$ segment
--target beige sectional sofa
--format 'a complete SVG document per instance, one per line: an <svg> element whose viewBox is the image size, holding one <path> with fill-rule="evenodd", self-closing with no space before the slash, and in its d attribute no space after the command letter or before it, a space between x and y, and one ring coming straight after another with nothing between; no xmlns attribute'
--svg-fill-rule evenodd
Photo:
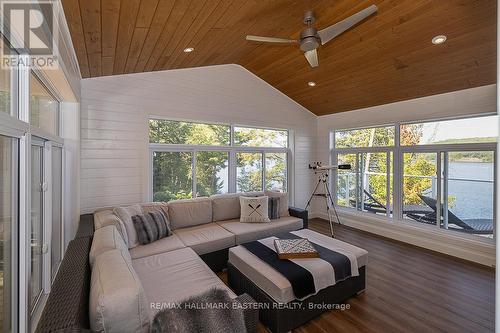
<svg viewBox="0 0 500 333"><path fill-rule="evenodd" d="M279 219L263 223L239 223L240 208L239 203L239 195L257 196L266 194L262 192L253 193L216 195L211 197L172 201L168 203L156 203L140 204L142 211L147 212L154 209L161 209L169 217L173 235L146 245L132 246L124 222L114 213L112 208L100 210L94 213L95 232L90 255L92 273L89 306L91 328L96 331L115 332L146 332L156 313L168 303L177 302L215 287L227 290L233 299L237 296L213 273L226 266L228 249L242 243L267 237L277 233L296 230L307 227L307 211L284 207Z"/></svg>

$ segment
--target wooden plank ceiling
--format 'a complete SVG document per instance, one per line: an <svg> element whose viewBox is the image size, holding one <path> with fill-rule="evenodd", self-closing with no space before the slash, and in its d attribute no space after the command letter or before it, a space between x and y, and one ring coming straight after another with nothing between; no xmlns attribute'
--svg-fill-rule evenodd
<svg viewBox="0 0 500 333"><path fill-rule="evenodd" d="M495 83L496 79L496 0L299 0L293 1L275 0L62 0L83 77L88 77L233 63L240 64L316 114L323 115ZM297 46L261 44L244 40L247 34L293 38L297 38L303 26L302 17L305 10L314 10L317 18L316 27L324 28L374 3L379 7L378 13L319 49L319 67L312 69ZM448 36L447 43L435 46L431 42L432 37L441 34ZM194 53L183 53L185 47L194 47ZM307 85L308 80L318 84L314 88Z"/></svg>

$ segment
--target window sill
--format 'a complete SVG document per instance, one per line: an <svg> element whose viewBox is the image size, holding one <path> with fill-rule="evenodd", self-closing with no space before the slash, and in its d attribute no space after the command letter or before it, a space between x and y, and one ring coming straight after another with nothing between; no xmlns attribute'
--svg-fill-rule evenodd
<svg viewBox="0 0 500 333"><path fill-rule="evenodd" d="M495 243L494 239L483 238L479 236L465 234L455 231L446 230L427 225L420 225L419 223L405 220L397 220L368 213L352 211L340 208L338 211L342 224L358 229L414 245L424 248L488 266L495 266ZM310 217L319 217L328 220L327 214L322 212L313 212Z"/></svg>

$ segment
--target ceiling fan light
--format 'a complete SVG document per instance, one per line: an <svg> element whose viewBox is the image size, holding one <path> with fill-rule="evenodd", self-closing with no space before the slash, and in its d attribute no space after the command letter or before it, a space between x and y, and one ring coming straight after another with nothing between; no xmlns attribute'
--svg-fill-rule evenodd
<svg viewBox="0 0 500 333"><path fill-rule="evenodd" d="M448 38L444 35L439 35L432 38L432 43L435 45L443 44L447 39Z"/></svg>

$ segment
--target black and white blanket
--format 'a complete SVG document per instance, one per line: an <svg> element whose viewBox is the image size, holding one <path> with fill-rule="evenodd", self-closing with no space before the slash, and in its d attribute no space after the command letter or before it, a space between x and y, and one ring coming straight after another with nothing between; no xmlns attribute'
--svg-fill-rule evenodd
<svg viewBox="0 0 500 333"><path fill-rule="evenodd" d="M243 247L284 276L290 283L296 298L302 300L310 296L315 294L321 290L354 276L359 276L357 260L356 255L337 247L333 243L323 239L312 239L300 231L294 231L296 232L284 233L257 241L242 244ZM319 253L319 258L295 259L278 259L274 245L274 240L278 238L281 239L304 238L308 238Z"/></svg>

